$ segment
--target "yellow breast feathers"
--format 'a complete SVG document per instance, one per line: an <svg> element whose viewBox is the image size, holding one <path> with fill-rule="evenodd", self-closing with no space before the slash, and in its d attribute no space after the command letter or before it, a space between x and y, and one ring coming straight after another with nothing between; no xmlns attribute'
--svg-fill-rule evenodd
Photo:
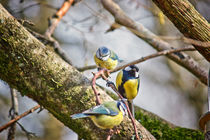
<svg viewBox="0 0 210 140"><path fill-rule="evenodd" d="M114 60L110 58L107 59L109 60L104 61L97 58L95 54L94 58L96 65L102 68L105 68L110 70L114 69L117 65L118 64L118 60Z"/></svg>
<svg viewBox="0 0 210 140"><path fill-rule="evenodd" d="M92 121L93 121L95 125L102 129L110 129L114 127L115 126L119 125L123 119L123 115L121 111L120 111L118 115L114 116L105 115L91 116L90 117Z"/></svg>

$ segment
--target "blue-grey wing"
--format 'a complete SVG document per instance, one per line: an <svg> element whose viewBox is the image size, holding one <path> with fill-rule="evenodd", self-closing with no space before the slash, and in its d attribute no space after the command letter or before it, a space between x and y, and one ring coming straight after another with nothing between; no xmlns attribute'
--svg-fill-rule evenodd
<svg viewBox="0 0 210 140"><path fill-rule="evenodd" d="M108 115L113 116L118 115L118 112L114 111L111 109L109 109L103 105L98 105L100 106L97 106L88 110L82 113L85 113L83 114L94 115Z"/></svg>
<svg viewBox="0 0 210 140"><path fill-rule="evenodd" d="M119 60L118 56L112 51L111 50L111 54L110 58L114 60Z"/></svg>

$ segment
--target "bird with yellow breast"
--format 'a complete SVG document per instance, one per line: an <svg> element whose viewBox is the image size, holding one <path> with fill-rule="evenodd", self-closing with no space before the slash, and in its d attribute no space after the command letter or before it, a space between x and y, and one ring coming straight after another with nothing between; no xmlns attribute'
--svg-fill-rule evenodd
<svg viewBox="0 0 210 140"><path fill-rule="evenodd" d="M117 53L115 53L106 47L102 46L104 47L101 47L97 50L95 55L94 56L94 60L96 64L99 68L105 68L109 70L113 70L117 66L118 62L122 62L122 60L120 60L116 54Z"/></svg>
<svg viewBox="0 0 210 140"><path fill-rule="evenodd" d="M139 89L140 82L139 73L139 69L138 67L134 65L130 65L119 72L116 79L116 87L119 92L122 96L128 100L129 107L134 117L134 112L133 99L137 96Z"/></svg>
<svg viewBox="0 0 210 140"><path fill-rule="evenodd" d="M102 129L109 129L113 128L113 127L118 125L122 122L123 118L123 116L127 114L127 109L125 105L122 101L109 101L94 107L81 113L76 114L72 115L71 114L72 119L85 118L89 118L93 121L96 126Z"/></svg>

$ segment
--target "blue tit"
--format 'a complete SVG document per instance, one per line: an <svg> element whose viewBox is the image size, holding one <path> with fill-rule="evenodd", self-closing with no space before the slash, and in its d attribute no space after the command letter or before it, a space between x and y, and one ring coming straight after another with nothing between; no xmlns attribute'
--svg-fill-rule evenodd
<svg viewBox="0 0 210 140"><path fill-rule="evenodd" d="M71 115L72 119L84 118L88 117L89 118L93 121L96 126L102 129L109 129L113 128L113 127L118 125L122 122L123 118L124 115L127 114L127 109L125 105L122 101L109 101L94 107L81 113L77 114Z"/></svg>
<svg viewBox="0 0 210 140"><path fill-rule="evenodd" d="M132 113L134 117L134 112L133 99L137 96L139 89L140 82L139 73L139 68L137 66L133 65L132 65L125 68L119 72L116 78L116 87L119 92L122 96L128 100L129 108Z"/></svg>
<svg viewBox="0 0 210 140"><path fill-rule="evenodd" d="M101 47L97 50L95 56L94 54L94 59L97 66L101 68L105 68L109 70L111 70L115 68L116 68L116 67L119 61L120 62L123 60L120 60L116 54L112 51L106 47L102 46L104 47Z"/></svg>

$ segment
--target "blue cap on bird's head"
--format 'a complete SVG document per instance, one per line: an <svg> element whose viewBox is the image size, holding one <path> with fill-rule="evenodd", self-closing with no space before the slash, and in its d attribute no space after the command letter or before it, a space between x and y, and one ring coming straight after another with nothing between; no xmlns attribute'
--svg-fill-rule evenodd
<svg viewBox="0 0 210 140"><path fill-rule="evenodd" d="M127 112L127 108L125 104L121 101L118 101L117 104L118 109L124 114L122 115L127 115L128 113Z"/></svg>
<svg viewBox="0 0 210 140"><path fill-rule="evenodd" d="M108 59L111 54L111 51L106 47L103 46L99 48L96 53L96 57L100 59L105 61L106 60Z"/></svg>

